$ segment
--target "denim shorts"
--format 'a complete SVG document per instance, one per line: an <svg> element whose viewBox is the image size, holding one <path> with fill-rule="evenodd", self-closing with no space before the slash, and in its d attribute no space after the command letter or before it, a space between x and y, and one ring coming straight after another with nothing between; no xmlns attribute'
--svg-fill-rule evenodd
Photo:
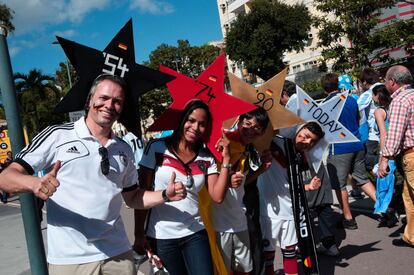
<svg viewBox="0 0 414 275"><path fill-rule="evenodd" d="M329 156L327 162L327 168L329 175L332 187L335 190L342 190L346 189L348 175L352 175L353 180L355 181L357 186L363 185L369 181L365 164L365 152L363 150L356 152Z"/></svg>

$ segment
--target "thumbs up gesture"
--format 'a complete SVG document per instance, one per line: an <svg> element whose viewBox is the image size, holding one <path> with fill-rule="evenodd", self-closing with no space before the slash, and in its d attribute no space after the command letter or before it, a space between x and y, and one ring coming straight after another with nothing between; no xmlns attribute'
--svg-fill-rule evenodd
<svg viewBox="0 0 414 275"><path fill-rule="evenodd" d="M59 181L56 179L57 175L58 172L61 167L61 162L58 160L54 165L52 170L44 176L40 178L38 182L34 187L33 193L38 197L44 200L46 200L53 195L59 185Z"/></svg>
<svg viewBox="0 0 414 275"><path fill-rule="evenodd" d="M187 195L185 186L184 185L181 181L176 181L176 173L174 172L172 172L169 182L169 183L166 190L166 194L169 200L172 201L178 201L184 199L186 196Z"/></svg>

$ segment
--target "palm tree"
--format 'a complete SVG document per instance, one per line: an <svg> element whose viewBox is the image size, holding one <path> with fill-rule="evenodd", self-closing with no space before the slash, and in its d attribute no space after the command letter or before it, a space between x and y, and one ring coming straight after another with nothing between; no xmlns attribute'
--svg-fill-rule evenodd
<svg viewBox="0 0 414 275"><path fill-rule="evenodd" d="M64 116L55 114L52 112L53 108L60 99L61 92L53 83L54 78L50 76L41 74L41 70L31 69L28 74L16 73L14 76L16 90L18 94L18 98L20 105L23 124L27 126L29 137L31 137L47 126L51 124L63 122Z"/></svg>
<svg viewBox="0 0 414 275"><path fill-rule="evenodd" d="M12 20L14 16L14 11L10 9L7 5L0 3L0 21L3 21L5 25L10 33L14 31L15 29L14 24L13 26Z"/></svg>
<svg viewBox="0 0 414 275"><path fill-rule="evenodd" d="M15 84L17 92L21 92L22 93L28 90L36 92L40 97L41 99L45 99L48 96L50 96L50 92L52 92L56 95L59 95L59 91L56 86L51 83L54 79L53 77L47 75L43 75L41 71L37 69L31 69L28 74L16 73L14 76Z"/></svg>

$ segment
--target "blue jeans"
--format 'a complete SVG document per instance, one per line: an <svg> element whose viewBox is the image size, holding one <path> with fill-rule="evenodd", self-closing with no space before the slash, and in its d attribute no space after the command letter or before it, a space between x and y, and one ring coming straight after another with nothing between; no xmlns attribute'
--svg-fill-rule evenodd
<svg viewBox="0 0 414 275"><path fill-rule="evenodd" d="M213 268L207 232L204 229L195 233L185 237L173 239L158 239L148 238L149 241L155 253L159 256L170 275L184 275L188 274L207 275L213 274Z"/></svg>

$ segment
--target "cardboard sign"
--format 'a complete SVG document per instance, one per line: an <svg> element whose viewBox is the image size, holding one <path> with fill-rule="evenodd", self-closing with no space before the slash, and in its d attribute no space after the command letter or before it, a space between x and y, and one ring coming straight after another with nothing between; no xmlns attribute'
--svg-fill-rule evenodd
<svg viewBox="0 0 414 275"><path fill-rule="evenodd" d="M325 137L321 140L310 150L306 154L314 169L318 171L329 144L334 143L356 142L360 140L353 135L353 134L338 121L347 97L347 92L339 94L320 104L316 103L304 90L297 86L297 92L298 114L304 121L317 121L325 133Z"/></svg>
<svg viewBox="0 0 414 275"><path fill-rule="evenodd" d="M263 136L258 141L254 143L255 147L260 151L268 149L273 135L273 131L279 129L293 126L305 122L299 117L285 108L280 103L280 99L285 79L287 73L287 69L285 69L273 77L260 86L256 88L245 82L231 73L228 74L233 95L245 101L253 104L266 110L268 114L271 123Z"/></svg>
<svg viewBox="0 0 414 275"><path fill-rule="evenodd" d="M224 121L250 111L257 107L225 93L224 86L225 53L223 53L196 79L191 78L166 67L161 66L160 70L176 78L167 84L167 86L173 99L173 103L169 107L149 128L148 131L174 130L179 125L181 112L189 101L196 99L202 100L208 105L212 116L212 127L210 135L205 137L205 142L210 150L217 159L221 161L221 153L215 149L215 145L222 135L222 126Z"/></svg>
<svg viewBox="0 0 414 275"><path fill-rule="evenodd" d="M126 100L123 109L122 114L119 120L128 130L138 136L141 136L141 131L138 110L138 104L139 96L148 91L163 85L167 82L173 79L173 77L164 73L146 67L135 63L135 55L132 22L131 18L120 31L115 36L103 51L97 50L57 36L57 39L80 78L63 99L58 104L55 108L55 112L62 113L83 110L93 81L98 76L104 73L109 74L116 75L124 79L129 89L125 93Z"/></svg>

